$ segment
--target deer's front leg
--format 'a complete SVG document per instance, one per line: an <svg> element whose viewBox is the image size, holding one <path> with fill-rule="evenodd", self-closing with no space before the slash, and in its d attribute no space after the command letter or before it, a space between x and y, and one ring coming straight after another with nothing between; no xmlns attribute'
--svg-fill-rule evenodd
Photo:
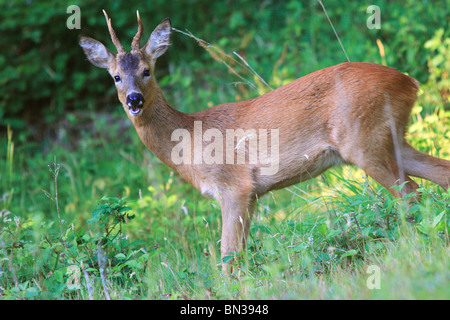
<svg viewBox="0 0 450 320"><path fill-rule="evenodd" d="M223 261L226 256L234 256L245 248L253 211L254 204L254 200L250 198L250 194L246 193L241 193L239 197L233 196L225 196L221 199L222 219L221 255L222 259L222 270L226 273L233 273L233 268L231 264L232 259L224 263Z"/></svg>

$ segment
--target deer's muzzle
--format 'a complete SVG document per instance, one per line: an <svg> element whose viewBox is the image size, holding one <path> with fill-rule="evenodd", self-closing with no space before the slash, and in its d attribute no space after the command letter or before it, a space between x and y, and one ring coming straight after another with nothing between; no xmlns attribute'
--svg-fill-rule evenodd
<svg viewBox="0 0 450 320"><path fill-rule="evenodd" d="M145 101L143 96L139 93L133 92L126 97L126 103L128 106L131 114L133 115L137 115L141 113L142 109L142 107Z"/></svg>

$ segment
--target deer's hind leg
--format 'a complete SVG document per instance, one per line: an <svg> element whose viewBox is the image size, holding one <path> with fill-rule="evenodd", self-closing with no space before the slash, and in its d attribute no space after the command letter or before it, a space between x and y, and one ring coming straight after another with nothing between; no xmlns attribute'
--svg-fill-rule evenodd
<svg viewBox="0 0 450 320"><path fill-rule="evenodd" d="M405 142L402 146L401 152L403 161L404 169L407 174L435 182L443 188L448 190L450 186L450 161L430 156L418 151Z"/></svg>
<svg viewBox="0 0 450 320"><path fill-rule="evenodd" d="M371 159L370 160L359 165L365 172L385 188L393 195L396 197L404 197L408 194L416 191L419 186L416 182L411 179L398 165L389 154L385 154L383 158L375 160L376 162ZM400 192L392 187L394 186L404 184L402 183L407 182L401 190ZM408 201L420 201L420 196L416 195Z"/></svg>
<svg viewBox="0 0 450 320"><path fill-rule="evenodd" d="M374 136L372 139L368 138L363 145L354 145L351 153L344 155L344 160L357 166L366 172L370 176L388 190L394 197L404 197L408 194L416 191L419 186L408 175L409 171L405 171L404 156L401 151L402 147L396 146L390 134L386 134L383 140ZM391 187L401 185L405 182L407 182L403 187L400 192ZM408 201L420 201L420 196L417 195Z"/></svg>

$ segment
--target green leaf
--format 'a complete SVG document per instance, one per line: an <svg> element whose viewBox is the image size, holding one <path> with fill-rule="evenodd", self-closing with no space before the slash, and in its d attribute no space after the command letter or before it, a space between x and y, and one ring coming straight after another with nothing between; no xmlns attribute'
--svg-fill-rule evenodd
<svg viewBox="0 0 450 320"><path fill-rule="evenodd" d="M122 260L126 259L126 257L123 253L119 253L115 255L115 258Z"/></svg>
<svg viewBox="0 0 450 320"><path fill-rule="evenodd" d="M318 255L316 259L318 261L326 261L330 259L330 257L328 253L322 253Z"/></svg>
<svg viewBox="0 0 450 320"><path fill-rule="evenodd" d="M228 256L224 256L222 260L223 263L227 263L233 259L234 257L234 255L226 255Z"/></svg>
<svg viewBox="0 0 450 320"><path fill-rule="evenodd" d="M354 249L352 249L346 252L341 255L341 259L345 257L354 256L359 253L359 251Z"/></svg>
<svg viewBox="0 0 450 320"><path fill-rule="evenodd" d="M444 211L439 214L439 215L435 217L431 225L433 229L434 228L440 223L440 222L445 213L445 211Z"/></svg>
<svg viewBox="0 0 450 320"><path fill-rule="evenodd" d="M126 265L134 269L139 270L143 269L143 265L144 266L142 262L140 261L135 260L132 260L125 262L125 266Z"/></svg>
<svg viewBox="0 0 450 320"><path fill-rule="evenodd" d="M29 299L37 296L38 294L39 296L39 290L35 287L29 287L31 288L27 288L25 292L25 298Z"/></svg>
<svg viewBox="0 0 450 320"><path fill-rule="evenodd" d="M132 209L131 207L125 206L126 207L122 207L119 209L119 213L125 212L127 211L131 211Z"/></svg>

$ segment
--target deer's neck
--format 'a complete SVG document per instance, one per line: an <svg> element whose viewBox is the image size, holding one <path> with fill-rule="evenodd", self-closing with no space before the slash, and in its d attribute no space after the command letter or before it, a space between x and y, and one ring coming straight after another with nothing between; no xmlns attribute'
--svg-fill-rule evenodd
<svg viewBox="0 0 450 320"><path fill-rule="evenodd" d="M185 129L192 133L194 125L194 120L191 114L186 114L176 110L169 106L158 86L154 98L139 117L132 117L131 119L141 140L151 152L155 154L163 163L182 174L182 168L174 164L171 158L171 147L173 143L171 140L172 134L176 129Z"/></svg>

